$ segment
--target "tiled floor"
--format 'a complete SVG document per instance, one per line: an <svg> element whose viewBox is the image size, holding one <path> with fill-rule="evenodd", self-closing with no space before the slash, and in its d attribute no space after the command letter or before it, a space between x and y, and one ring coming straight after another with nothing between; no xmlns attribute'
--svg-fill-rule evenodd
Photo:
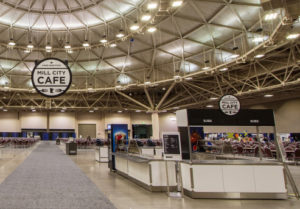
<svg viewBox="0 0 300 209"><path fill-rule="evenodd" d="M3 180L15 170L30 154L35 147L36 147L38 143L33 146L29 148L16 148L10 147L0 148L0 184L1 184ZM1 205L0 207L1 209Z"/></svg>
<svg viewBox="0 0 300 209"><path fill-rule="evenodd" d="M177 209L186 208L221 209L236 209L240 208L245 209L300 209L300 202L294 198L291 198L287 200L223 200L193 199L186 197L180 199L170 198L164 193L152 193L146 190L124 178L114 173L110 173L106 163L97 163L94 159L94 150L79 150L77 156L70 156L71 158L81 169L98 187L113 203L118 209ZM23 162L30 153L32 149L14 149L0 148L0 183L18 166ZM300 189L300 166L290 166L296 182Z"/></svg>

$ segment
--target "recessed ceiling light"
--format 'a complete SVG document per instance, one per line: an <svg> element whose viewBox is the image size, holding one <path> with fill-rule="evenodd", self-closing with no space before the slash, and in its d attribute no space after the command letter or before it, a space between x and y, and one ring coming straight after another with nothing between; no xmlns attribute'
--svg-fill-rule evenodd
<svg viewBox="0 0 300 209"><path fill-rule="evenodd" d="M266 21L276 19L278 15L278 13L268 13L270 14L266 14L264 18Z"/></svg>
<svg viewBox="0 0 300 209"><path fill-rule="evenodd" d="M27 48L32 49L34 48L34 45L30 43L27 45Z"/></svg>
<svg viewBox="0 0 300 209"><path fill-rule="evenodd" d="M219 98L215 97L211 97L210 100L217 100Z"/></svg>
<svg viewBox="0 0 300 209"><path fill-rule="evenodd" d="M141 110L136 110L136 112L141 112Z"/></svg>
<svg viewBox="0 0 300 209"><path fill-rule="evenodd" d="M121 38L125 36L122 30L119 30L121 31L117 34L116 35L117 38Z"/></svg>
<svg viewBox="0 0 300 209"><path fill-rule="evenodd" d="M183 1L181 0L174 0L172 3L172 7L178 7L182 5Z"/></svg>
<svg viewBox="0 0 300 209"><path fill-rule="evenodd" d="M219 71L223 72L228 70L228 68L226 66L225 68L221 68Z"/></svg>
<svg viewBox="0 0 300 209"><path fill-rule="evenodd" d="M290 39L295 39L299 37L299 34L295 33L294 34L290 34L285 38Z"/></svg>
<svg viewBox="0 0 300 209"><path fill-rule="evenodd" d="M34 109L32 109L32 112L36 112L36 110Z"/></svg>
<svg viewBox="0 0 300 209"><path fill-rule="evenodd" d="M93 113L95 111L93 110L89 110L90 113Z"/></svg>
<svg viewBox="0 0 300 209"><path fill-rule="evenodd" d="M84 47L89 47L90 46L87 40L81 45Z"/></svg>
<svg viewBox="0 0 300 209"><path fill-rule="evenodd" d="M167 89L164 87L161 89L164 91Z"/></svg>
<svg viewBox="0 0 300 209"><path fill-rule="evenodd" d="M67 43L64 47L66 49L71 49L71 45Z"/></svg>
<svg viewBox="0 0 300 209"><path fill-rule="evenodd" d="M259 43L264 41L264 38L262 37L255 37L252 41L256 43Z"/></svg>
<svg viewBox="0 0 300 209"><path fill-rule="evenodd" d="M130 30L135 31L139 29L139 25L135 24L131 26L130 29Z"/></svg>
<svg viewBox="0 0 300 209"><path fill-rule="evenodd" d="M151 19L151 15L149 14L144 14L141 18L142 21L149 21Z"/></svg>
<svg viewBox="0 0 300 209"><path fill-rule="evenodd" d="M264 54L259 54L255 56L253 57L255 58L261 58L265 56Z"/></svg>
<svg viewBox="0 0 300 209"><path fill-rule="evenodd" d="M190 77L186 77L185 80L192 80L194 78Z"/></svg>
<svg viewBox="0 0 300 209"><path fill-rule="evenodd" d="M13 39L10 39L9 43L7 44L10 46L15 46L16 44Z"/></svg>
<svg viewBox="0 0 300 209"><path fill-rule="evenodd" d="M211 105L206 105L207 108L213 108L215 106Z"/></svg>
<svg viewBox="0 0 300 209"><path fill-rule="evenodd" d="M271 94L267 94L265 95L264 96L264 97L269 98L275 96Z"/></svg>
<svg viewBox="0 0 300 209"><path fill-rule="evenodd" d="M146 30L151 33L152 33L156 31L157 30L156 27L151 27Z"/></svg>
<svg viewBox="0 0 300 209"><path fill-rule="evenodd" d="M99 41L102 43L107 43L107 40L105 36Z"/></svg>
<svg viewBox="0 0 300 209"><path fill-rule="evenodd" d="M157 2L149 2L147 6L147 9L152 10L152 9L156 9L158 5Z"/></svg>
<svg viewBox="0 0 300 209"><path fill-rule="evenodd" d="M114 48L118 45L116 43L112 43L108 46L110 46L110 48Z"/></svg>
<svg viewBox="0 0 300 209"><path fill-rule="evenodd" d="M118 113L122 113L122 110L119 110Z"/></svg>

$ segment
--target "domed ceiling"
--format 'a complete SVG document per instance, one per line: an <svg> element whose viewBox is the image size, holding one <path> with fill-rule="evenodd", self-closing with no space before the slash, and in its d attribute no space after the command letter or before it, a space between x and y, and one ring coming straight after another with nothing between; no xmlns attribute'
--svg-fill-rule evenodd
<svg viewBox="0 0 300 209"><path fill-rule="evenodd" d="M93 109L163 111L186 107L204 107L226 93L231 93L245 99L276 89L287 90L298 85L299 63L299 19L290 18L286 3L271 10L264 8L259 0L187 0L183 1L167 0L154 1L146 0L0 0L0 84L2 108L10 108L25 109L33 106L42 109L60 109L67 106L70 110L83 109ZM67 95L54 99L43 98L32 90L31 75L35 61L48 57L53 57L68 61L73 75L72 86ZM287 38L289 35L297 35L293 38Z"/></svg>

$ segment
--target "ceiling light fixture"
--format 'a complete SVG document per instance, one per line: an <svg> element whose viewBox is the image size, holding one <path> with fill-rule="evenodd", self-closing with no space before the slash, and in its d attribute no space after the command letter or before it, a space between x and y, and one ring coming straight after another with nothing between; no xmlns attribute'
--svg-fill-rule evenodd
<svg viewBox="0 0 300 209"><path fill-rule="evenodd" d="M141 110L136 110L136 112L141 112Z"/></svg>
<svg viewBox="0 0 300 209"><path fill-rule="evenodd" d="M24 50L24 53L30 53L31 52L28 48Z"/></svg>
<svg viewBox="0 0 300 209"><path fill-rule="evenodd" d="M262 37L255 37L252 41L256 43L259 43L264 41L264 38Z"/></svg>
<svg viewBox="0 0 300 209"><path fill-rule="evenodd" d="M74 51L70 49L71 50L67 50L67 53L72 54Z"/></svg>
<svg viewBox="0 0 300 209"><path fill-rule="evenodd" d="M210 67L206 66L201 69L206 70L210 69Z"/></svg>
<svg viewBox="0 0 300 209"><path fill-rule="evenodd" d="M69 49L71 49L71 45L67 42L65 46L63 47L68 50Z"/></svg>
<svg viewBox="0 0 300 209"><path fill-rule="evenodd" d="M119 110L118 113L122 113L122 110Z"/></svg>
<svg viewBox="0 0 300 209"><path fill-rule="evenodd" d="M94 113L94 110L89 110L90 113Z"/></svg>
<svg viewBox="0 0 300 209"><path fill-rule="evenodd" d="M150 20L151 19L151 15L149 14L145 14L141 17L141 21L144 21L145 22Z"/></svg>
<svg viewBox="0 0 300 209"><path fill-rule="evenodd" d="M149 81L144 82L145 85L148 85L152 83Z"/></svg>
<svg viewBox="0 0 300 209"><path fill-rule="evenodd" d="M120 30L118 34L116 34L116 36L117 38L121 38L125 36L123 32L123 30Z"/></svg>
<svg viewBox="0 0 300 209"><path fill-rule="evenodd" d="M104 44L105 43L107 43L107 40L105 34L100 41L100 42Z"/></svg>
<svg viewBox="0 0 300 209"><path fill-rule="evenodd" d="M192 80L194 78L190 77L186 77L185 80Z"/></svg>
<svg viewBox="0 0 300 209"><path fill-rule="evenodd" d="M3 109L4 113L5 112L9 111L7 109Z"/></svg>
<svg viewBox="0 0 300 209"><path fill-rule="evenodd" d="M266 14L264 18L266 21L273 20L277 18L278 14L279 13L268 13L270 14Z"/></svg>
<svg viewBox="0 0 300 209"><path fill-rule="evenodd" d="M8 44L10 47L14 47L16 44L13 39L10 39L9 43Z"/></svg>
<svg viewBox="0 0 300 209"><path fill-rule="evenodd" d="M82 46L86 48L90 46L87 40L84 41L86 42L83 42Z"/></svg>
<svg viewBox="0 0 300 209"><path fill-rule="evenodd" d="M224 68L222 68L218 71L223 72L228 70L228 68L226 67Z"/></svg>
<svg viewBox="0 0 300 209"><path fill-rule="evenodd" d="M181 0L174 0L172 3L172 7L178 7L182 5L183 1Z"/></svg>
<svg viewBox="0 0 300 209"><path fill-rule="evenodd" d="M175 76L172 78L176 79L180 79L182 77L178 75L174 75Z"/></svg>
<svg viewBox="0 0 300 209"><path fill-rule="evenodd" d="M147 6L148 9L151 10L156 9L158 5L157 2L149 2Z"/></svg>
<svg viewBox="0 0 300 209"><path fill-rule="evenodd" d="M271 94L267 94L263 96L266 98L269 98L275 96Z"/></svg>
<svg viewBox="0 0 300 209"><path fill-rule="evenodd" d="M206 105L207 108L213 108L215 106L211 105Z"/></svg>
<svg viewBox="0 0 300 209"><path fill-rule="evenodd" d="M146 30L151 33L152 33L156 31L157 30L156 27L152 26L153 27L150 27Z"/></svg>
<svg viewBox="0 0 300 209"><path fill-rule="evenodd" d="M255 58L261 58L265 56L264 54L259 54L255 56L253 57Z"/></svg>
<svg viewBox="0 0 300 209"><path fill-rule="evenodd" d="M28 49L33 49L34 47L34 46L30 41L29 44L27 46Z"/></svg>
<svg viewBox="0 0 300 209"><path fill-rule="evenodd" d="M114 48L118 45L116 43L112 43L108 46L111 48Z"/></svg>
<svg viewBox="0 0 300 209"><path fill-rule="evenodd" d="M297 33L293 33L295 34L289 34L286 38L290 40L291 39L295 39L299 37L299 34Z"/></svg>
<svg viewBox="0 0 300 209"><path fill-rule="evenodd" d="M211 97L210 100L217 100L219 98L215 97Z"/></svg>
<svg viewBox="0 0 300 209"><path fill-rule="evenodd" d="M139 29L139 25L137 23L133 24L130 28L130 30L135 31Z"/></svg>

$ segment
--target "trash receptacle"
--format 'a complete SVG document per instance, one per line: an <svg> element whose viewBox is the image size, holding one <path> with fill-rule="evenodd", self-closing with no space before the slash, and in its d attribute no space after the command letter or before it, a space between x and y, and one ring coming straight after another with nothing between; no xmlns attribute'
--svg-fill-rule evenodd
<svg viewBox="0 0 300 209"><path fill-rule="evenodd" d="M60 145L60 139L56 139L56 145Z"/></svg>
<svg viewBox="0 0 300 209"><path fill-rule="evenodd" d="M68 142L70 143L66 143L66 154L69 155L76 155L77 153L77 143L73 142Z"/></svg>

